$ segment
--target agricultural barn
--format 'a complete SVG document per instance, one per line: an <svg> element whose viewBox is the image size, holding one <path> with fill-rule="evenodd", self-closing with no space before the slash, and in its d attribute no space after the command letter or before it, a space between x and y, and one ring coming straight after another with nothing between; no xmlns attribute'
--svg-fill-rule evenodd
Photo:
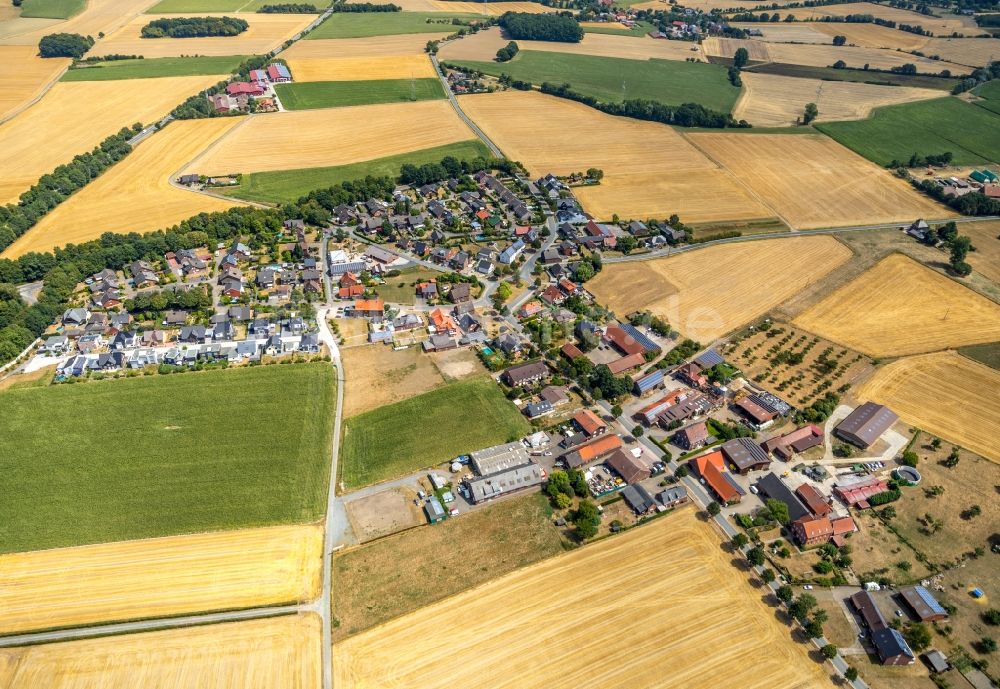
<svg viewBox="0 0 1000 689"><path fill-rule="evenodd" d="M633 484L649 478L651 474L649 469L640 461L631 454L621 449L618 449L604 462L627 483Z"/></svg>
<svg viewBox="0 0 1000 689"><path fill-rule="evenodd" d="M575 360L576 358L585 356L584 352L581 350L574 343L565 343L561 349L561 353L571 362Z"/></svg>
<svg viewBox="0 0 1000 689"><path fill-rule="evenodd" d="M511 367L504 371L501 377L505 383L512 387L526 385L540 381L548 376L548 368L542 361L535 361Z"/></svg>
<svg viewBox="0 0 1000 689"><path fill-rule="evenodd" d="M773 412L767 410L748 397L745 397L734 404L735 409L742 414L744 418L748 421L750 426L758 430L762 430L772 424L774 419L778 415Z"/></svg>
<svg viewBox="0 0 1000 689"><path fill-rule="evenodd" d="M832 510L830 505L822 494L812 484L801 484L795 491L796 495L813 515L819 517L827 516Z"/></svg>
<svg viewBox="0 0 1000 689"><path fill-rule="evenodd" d="M871 402L866 402L855 410L846 418L835 427L834 433L845 440L863 449L867 449L873 444L900 418L887 407Z"/></svg>
<svg viewBox="0 0 1000 689"><path fill-rule="evenodd" d="M633 417L648 425L652 425L656 420L658 416L676 404L678 400L682 397L685 391L681 390L673 390L661 398L647 405L636 412Z"/></svg>
<svg viewBox="0 0 1000 689"><path fill-rule="evenodd" d="M769 457L758 444L749 438L736 438L723 444L720 449L730 463L736 467L737 473L744 475L755 470L767 470L771 462Z"/></svg>
<svg viewBox="0 0 1000 689"><path fill-rule="evenodd" d="M914 662L915 657L902 635L896 630L889 627L871 594L866 591L859 591L851 596L849 600L862 618L866 627L871 632L871 640L883 665L908 665Z"/></svg>
<svg viewBox="0 0 1000 689"><path fill-rule="evenodd" d="M777 436L769 439L762 444L765 451L784 461L791 461L795 454L803 452L808 449L822 444L824 437L823 430L817 425L808 425L781 436Z"/></svg>
<svg viewBox="0 0 1000 689"><path fill-rule="evenodd" d="M907 605L922 622L940 621L948 619L948 613L934 597L926 587L918 585L905 588L900 591L900 595Z"/></svg>
<svg viewBox="0 0 1000 689"><path fill-rule="evenodd" d="M647 374L637 379L634 383L633 393L637 396L642 396L662 386L664 381L664 371L660 369Z"/></svg>
<svg viewBox="0 0 1000 689"><path fill-rule="evenodd" d="M689 464L698 476L704 479L706 484L722 504L726 505L740 502L745 492L731 477L725 470L725 460L723 454L719 451L714 451L693 459Z"/></svg>
<svg viewBox="0 0 1000 689"><path fill-rule="evenodd" d="M608 368L613 375L618 375L627 371L640 367L645 363L645 357L641 354L632 354L620 358L607 364Z"/></svg>
<svg viewBox="0 0 1000 689"><path fill-rule="evenodd" d="M431 496L424 505L424 511L428 521L432 524L442 521L445 517L445 512L437 497L435 496Z"/></svg>
<svg viewBox="0 0 1000 689"><path fill-rule="evenodd" d="M866 509L871 506L867 501L871 496L888 491L888 484L884 481L873 476L867 476L839 482L835 484L833 490L834 494L850 507L861 509Z"/></svg>
<svg viewBox="0 0 1000 689"><path fill-rule="evenodd" d="M480 503L505 494L540 485L544 479L540 465L529 463L492 474L468 480L468 487L471 499L475 503Z"/></svg>
<svg viewBox="0 0 1000 689"><path fill-rule="evenodd" d="M471 465L478 475L485 476L529 463L530 459L526 450L521 442L512 442L475 451L471 453Z"/></svg>
<svg viewBox="0 0 1000 689"><path fill-rule="evenodd" d="M768 473L759 480L756 485L760 492L770 498L781 501L787 505L790 519L794 521L810 516L809 512L799 499L775 473Z"/></svg>
<svg viewBox="0 0 1000 689"><path fill-rule="evenodd" d="M604 336L605 340L625 356L637 354L641 355L648 351L659 351L659 346L633 326L627 324L612 324L607 327Z"/></svg>
<svg viewBox="0 0 1000 689"><path fill-rule="evenodd" d="M608 455L622 447L622 440L616 435L606 435L579 446L572 451L563 455L562 460L568 468L577 468Z"/></svg>
<svg viewBox="0 0 1000 689"><path fill-rule="evenodd" d="M590 437L601 435L608 430L608 426L599 416L589 409L583 409L576 414L573 420L583 433Z"/></svg>
<svg viewBox="0 0 1000 689"><path fill-rule="evenodd" d="M622 498L636 514L641 515L646 514L652 510L655 506L654 499L644 487L640 485L628 485L622 492Z"/></svg>
<svg viewBox="0 0 1000 689"><path fill-rule="evenodd" d="M273 63L267 67L268 78L275 83L282 83L291 81L291 75L288 69L284 64L277 63Z"/></svg>
<svg viewBox="0 0 1000 689"><path fill-rule="evenodd" d="M694 363L704 369L709 368L724 362L724 358L714 349L709 349L694 359Z"/></svg>
<svg viewBox="0 0 1000 689"><path fill-rule="evenodd" d="M254 97L264 95L264 89L259 83L253 82L232 82L226 86L226 93L232 97L241 95L254 96Z"/></svg>

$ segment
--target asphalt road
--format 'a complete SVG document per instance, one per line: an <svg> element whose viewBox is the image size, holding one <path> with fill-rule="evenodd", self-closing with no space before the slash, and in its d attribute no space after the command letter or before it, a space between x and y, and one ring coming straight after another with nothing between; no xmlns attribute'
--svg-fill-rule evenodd
<svg viewBox="0 0 1000 689"><path fill-rule="evenodd" d="M430 59L435 70L443 86L449 100L456 113L469 127L487 146L496 158L504 158L502 151L479 127L474 121L465 114L454 95L447 80L442 74L436 54L430 53Z"/></svg>

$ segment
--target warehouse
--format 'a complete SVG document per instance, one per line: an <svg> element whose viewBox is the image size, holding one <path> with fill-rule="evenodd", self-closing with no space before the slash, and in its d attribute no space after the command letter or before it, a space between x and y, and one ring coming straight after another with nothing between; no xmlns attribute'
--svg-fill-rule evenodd
<svg viewBox="0 0 1000 689"><path fill-rule="evenodd" d="M887 407L871 402L866 402L856 409L835 427L834 433L845 440L863 449L867 449L873 444L900 418Z"/></svg>
<svg viewBox="0 0 1000 689"><path fill-rule="evenodd" d="M479 503L520 490L540 485L544 478L542 469L538 464L531 463L512 468L489 475L471 479L467 483L470 498L473 503Z"/></svg>
<svg viewBox="0 0 1000 689"><path fill-rule="evenodd" d="M720 448L730 463L736 467L736 472L743 475L755 470L767 470L770 466L771 462L767 453L752 438L736 438L723 444Z"/></svg>
<svg viewBox="0 0 1000 689"><path fill-rule="evenodd" d="M527 451L521 442L512 442L479 450L471 453L471 464L478 475L485 476L509 469L518 466L528 464L530 460Z"/></svg>

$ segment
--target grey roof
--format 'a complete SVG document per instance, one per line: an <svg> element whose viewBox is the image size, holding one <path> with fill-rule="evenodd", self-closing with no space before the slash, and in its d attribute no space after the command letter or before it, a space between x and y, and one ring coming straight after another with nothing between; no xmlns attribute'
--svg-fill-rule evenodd
<svg viewBox="0 0 1000 689"><path fill-rule="evenodd" d="M518 441L481 449L471 453L471 464L478 475L485 476L514 467L528 464L530 460L527 451L522 443Z"/></svg>
<svg viewBox="0 0 1000 689"><path fill-rule="evenodd" d="M856 409L846 418L836 426L835 431L840 434L844 434L861 441L867 446L873 443L898 420L898 416L887 407L871 402L866 402Z"/></svg>
<svg viewBox="0 0 1000 689"><path fill-rule="evenodd" d="M442 518L445 516L445 512L437 497L432 495L425 503L424 508L426 514L429 520L434 521Z"/></svg>
<svg viewBox="0 0 1000 689"><path fill-rule="evenodd" d="M892 628L884 628L873 633L871 638L880 659L884 661L889 658L900 656L907 656L914 659L914 654L901 634L896 630Z"/></svg>
<svg viewBox="0 0 1000 689"><path fill-rule="evenodd" d="M665 489L656 495L656 501L663 505L667 505L687 498L687 491L685 487L681 485L676 485Z"/></svg>
<svg viewBox="0 0 1000 689"><path fill-rule="evenodd" d="M653 498L649 493L642 485L630 485L621 491L624 500L635 512L644 513L654 506L654 502Z"/></svg>
<svg viewBox="0 0 1000 689"><path fill-rule="evenodd" d="M485 501L505 493L540 485L542 481L541 468L537 464L529 463L489 475L472 479L468 483L471 498L474 503Z"/></svg>
<svg viewBox="0 0 1000 689"><path fill-rule="evenodd" d="M758 489L768 497L785 503L788 507L790 519L794 521L811 514L790 488L774 473L768 473L757 482Z"/></svg>
<svg viewBox="0 0 1000 689"><path fill-rule="evenodd" d="M724 359L715 349L709 349L694 359L694 362L703 368L709 368L718 364L723 363Z"/></svg>
<svg viewBox="0 0 1000 689"><path fill-rule="evenodd" d="M944 654L937 650L933 650L925 654L925 657L934 672L941 673L947 671L950 667Z"/></svg>
<svg viewBox="0 0 1000 689"><path fill-rule="evenodd" d="M770 460L767 453L751 438L736 438L723 444L720 448L726 456L741 472L762 463L769 464Z"/></svg>

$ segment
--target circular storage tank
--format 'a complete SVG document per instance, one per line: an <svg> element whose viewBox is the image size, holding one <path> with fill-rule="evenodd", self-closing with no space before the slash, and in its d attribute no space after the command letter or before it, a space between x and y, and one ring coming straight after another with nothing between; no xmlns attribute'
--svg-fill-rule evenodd
<svg viewBox="0 0 1000 689"><path fill-rule="evenodd" d="M896 469L895 472L897 478L904 480L914 485L919 484L922 478L921 475L917 469L909 466L903 466Z"/></svg>

